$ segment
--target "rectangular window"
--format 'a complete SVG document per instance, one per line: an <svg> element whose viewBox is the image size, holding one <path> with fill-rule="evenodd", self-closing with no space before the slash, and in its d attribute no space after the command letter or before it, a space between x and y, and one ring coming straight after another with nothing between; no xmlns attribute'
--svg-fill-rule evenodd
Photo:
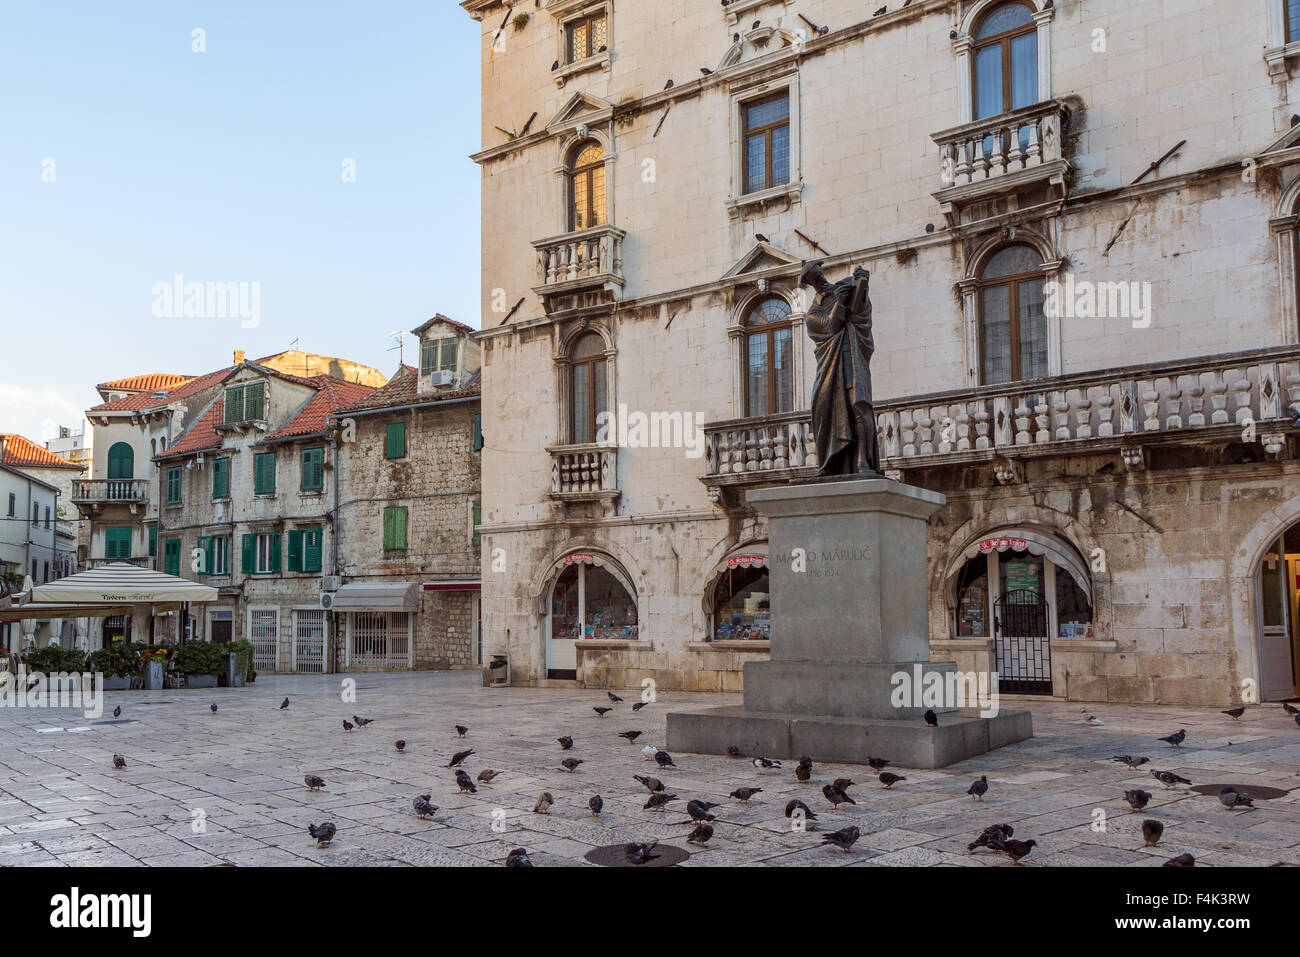
<svg viewBox="0 0 1300 957"><path fill-rule="evenodd" d="M473 546L479 546L481 543L481 537L479 531L479 527L481 524L481 500L474 500L471 504L471 541Z"/></svg>
<svg viewBox="0 0 1300 957"><path fill-rule="evenodd" d="M51 525L51 509L47 505L44 509L44 528L49 529Z"/></svg>
<svg viewBox="0 0 1300 957"><path fill-rule="evenodd" d="M475 413L473 417L473 451L480 451L483 447L483 439L481 417L481 413Z"/></svg>
<svg viewBox="0 0 1300 957"><path fill-rule="evenodd" d="M226 575L229 571L229 536L213 536L210 541L208 568L211 575Z"/></svg>
<svg viewBox="0 0 1300 957"><path fill-rule="evenodd" d="M246 548L249 544L247 540L252 539L251 545L252 559L252 574L279 574L281 569L280 553L281 549L280 532L270 532L245 536Z"/></svg>
<svg viewBox="0 0 1300 957"><path fill-rule="evenodd" d="M383 510L383 522L384 550L403 550L407 548L407 507L390 507Z"/></svg>
<svg viewBox="0 0 1300 957"><path fill-rule="evenodd" d="M157 553L157 549L158 529L156 524L149 525L148 552L149 557L156 557Z"/></svg>
<svg viewBox="0 0 1300 957"><path fill-rule="evenodd" d="M32 508L32 517L31 524L34 526L38 526L40 521L39 513L40 507L38 503L33 503Z"/></svg>
<svg viewBox="0 0 1300 957"><path fill-rule="evenodd" d="M164 573L175 576L180 576L180 552L181 540L177 538L169 538L164 540L164 556L163 569Z"/></svg>
<svg viewBox="0 0 1300 957"><path fill-rule="evenodd" d="M301 491L319 491L323 489L323 464L324 450L323 445L304 449L301 456L301 466L300 487Z"/></svg>
<svg viewBox="0 0 1300 957"><path fill-rule="evenodd" d="M750 193L788 184L790 173L790 105L788 91L741 107L745 129L743 135L745 192Z"/></svg>
<svg viewBox="0 0 1300 957"><path fill-rule="evenodd" d="M254 455L254 492L258 495L267 495L274 494L276 489L276 452L262 452Z"/></svg>
<svg viewBox="0 0 1300 957"><path fill-rule="evenodd" d="M128 526L110 526L105 528L105 537L104 558L109 559L126 559L131 557L131 548L132 528ZM156 526L151 526L151 556L156 550Z"/></svg>
<svg viewBox="0 0 1300 957"><path fill-rule="evenodd" d="M443 370L456 371L458 367L457 359L458 341L455 336L424 340L421 344L421 374L426 375L432 372Z"/></svg>
<svg viewBox="0 0 1300 957"><path fill-rule="evenodd" d="M606 14L603 10L569 22L565 26L567 63L573 63L597 54L607 47L607 21Z"/></svg>
<svg viewBox="0 0 1300 957"><path fill-rule="evenodd" d="M406 437L406 422L387 423L385 438L385 459L398 459L406 457L407 452Z"/></svg>
<svg viewBox="0 0 1300 957"><path fill-rule="evenodd" d="M181 495L183 466L172 466L167 469L166 480L166 501L168 505L181 504Z"/></svg>
<svg viewBox="0 0 1300 957"><path fill-rule="evenodd" d="M214 500L230 498L230 458L224 457L213 460L213 475L212 496Z"/></svg>
<svg viewBox="0 0 1300 957"><path fill-rule="evenodd" d="M287 555L287 566L289 572L321 572L322 556L322 533L320 528L309 529L292 530L288 532Z"/></svg>
<svg viewBox="0 0 1300 957"><path fill-rule="evenodd" d="M9 493L8 502L8 517L13 518L16 514L16 493Z"/></svg>
<svg viewBox="0 0 1300 957"><path fill-rule="evenodd" d="M231 424L264 418L265 382L253 382L227 388L224 395L224 423Z"/></svg>

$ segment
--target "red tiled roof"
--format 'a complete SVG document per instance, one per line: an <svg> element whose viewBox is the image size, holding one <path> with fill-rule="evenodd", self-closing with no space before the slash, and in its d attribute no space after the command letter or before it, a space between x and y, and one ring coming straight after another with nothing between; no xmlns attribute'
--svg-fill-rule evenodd
<svg viewBox="0 0 1300 957"><path fill-rule="evenodd" d="M435 324L443 324L448 325L456 329L471 333L478 331L469 326L452 319L440 313L439 313L411 331L413 335L419 336Z"/></svg>
<svg viewBox="0 0 1300 957"><path fill-rule="evenodd" d="M332 414L358 401L363 401L365 397L376 391L374 387L347 381L324 375L312 377L311 382L319 388L316 394L279 430L267 436L269 440L316 434L323 430Z"/></svg>
<svg viewBox="0 0 1300 957"><path fill-rule="evenodd" d="M148 373L102 383L96 387L101 390L110 391L149 392L169 389L194 377L185 375L162 373Z"/></svg>
<svg viewBox="0 0 1300 957"><path fill-rule="evenodd" d="M36 443L18 434L0 433L0 463L13 468L51 468L84 471L85 466L74 463L48 450Z"/></svg>
<svg viewBox="0 0 1300 957"><path fill-rule="evenodd" d="M159 407L186 397L217 383L233 371L233 367L226 368L200 376L184 379L170 389L157 392L138 393L92 407L89 411L137 411Z"/></svg>
<svg viewBox="0 0 1300 957"><path fill-rule="evenodd" d="M343 413L392 408L428 402L434 402L477 395L481 394L481 376L477 372L467 388L461 390L441 392L426 396L417 395L418 371L411 366L403 364L388 384L342 410Z"/></svg>
<svg viewBox="0 0 1300 957"><path fill-rule="evenodd" d="M186 430L168 450L156 457L160 460L212 449L220 448L222 444L222 437L214 428L224 420L224 394L220 394L211 405L190 428Z"/></svg>

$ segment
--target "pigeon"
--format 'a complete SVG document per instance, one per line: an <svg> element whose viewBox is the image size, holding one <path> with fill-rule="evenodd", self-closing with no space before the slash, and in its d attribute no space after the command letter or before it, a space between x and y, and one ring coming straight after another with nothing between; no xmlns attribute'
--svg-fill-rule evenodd
<svg viewBox="0 0 1300 957"><path fill-rule="evenodd" d="M641 701L636 703L632 707L632 711L636 712L647 706L650 702L645 701Z"/></svg>
<svg viewBox="0 0 1300 957"><path fill-rule="evenodd" d="M834 778L833 784L836 788L846 793L847 793L849 787L855 786L855 782L848 778Z"/></svg>
<svg viewBox="0 0 1300 957"><path fill-rule="evenodd" d="M1002 852L1005 841L1013 835L1014 829L1010 824L993 824L985 828L977 839L966 847L972 852L979 847L986 847L998 853Z"/></svg>
<svg viewBox="0 0 1300 957"><path fill-rule="evenodd" d="M1229 786L1223 786L1217 796L1225 808L1231 811L1239 807L1254 808L1253 799Z"/></svg>
<svg viewBox="0 0 1300 957"><path fill-rule="evenodd" d="M832 845L839 848L847 853L851 851L852 846L859 838L861 834L860 829L856 826L851 825L829 834L823 837L823 845Z"/></svg>
<svg viewBox="0 0 1300 957"><path fill-rule="evenodd" d="M648 843L629 843L625 845L625 856L629 863L639 866L660 856L651 852L657 847L657 841Z"/></svg>
<svg viewBox="0 0 1300 957"><path fill-rule="evenodd" d="M639 782L651 792L660 792L664 790L664 786L662 782L656 778L639 775L633 775L633 778Z"/></svg>
<svg viewBox="0 0 1300 957"><path fill-rule="evenodd" d="M758 770L760 774L764 773L768 770L781 767L781 762L768 759L764 757L755 757L752 761L753 766Z"/></svg>
<svg viewBox="0 0 1300 957"><path fill-rule="evenodd" d="M316 839L318 846L330 845L337 831L336 825L332 822L327 821L319 825L309 824L308 827L309 834Z"/></svg>
<svg viewBox="0 0 1300 957"><path fill-rule="evenodd" d="M210 711L215 714L218 711L218 707L216 703L212 703L210 706Z"/></svg>
<svg viewBox="0 0 1300 957"><path fill-rule="evenodd" d="M574 772L578 766L585 762L582 759L566 758L561 763L564 768L570 773Z"/></svg>
<svg viewBox="0 0 1300 957"><path fill-rule="evenodd" d="M755 237L756 241L767 244L771 241L764 234L755 232Z"/></svg>
<svg viewBox="0 0 1300 957"><path fill-rule="evenodd" d="M715 815L708 813L711 809L718 806L717 804L694 799L687 803L687 812L690 817L695 823L706 822L711 822L716 819Z"/></svg>
<svg viewBox="0 0 1300 957"><path fill-rule="evenodd" d="M663 89L666 90L670 89L674 86L674 81L670 78L666 83Z"/></svg>
<svg viewBox="0 0 1300 957"><path fill-rule="evenodd" d="M743 755L739 748L733 745L729 745L726 750L728 756L734 759L742 757Z"/></svg>
<svg viewBox="0 0 1300 957"><path fill-rule="evenodd" d="M1283 701L1282 706L1283 710L1288 714L1295 716L1300 714L1300 710L1293 706Z"/></svg>
<svg viewBox="0 0 1300 957"><path fill-rule="evenodd" d="M753 796L762 791L762 788L741 787L731 792L730 796L735 798L742 803L747 803Z"/></svg>
<svg viewBox="0 0 1300 957"><path fill-rule="evenodd" d="M600 717L604 717L605 714L613 710L612 708L608 707L601 707L597 706L592 708Z"/></svg>
<svg viewBox="0 0 1300 957"><path fill-rule="evenodd" d="M1085 723L1092 726L1100 726L1104 725L1104 722L1090 713L1085 715Z"/></svg>
<svg viewBox="0 0 1300 957"><path fill-rule="evenodd" d="M701 67L700 70L701 74L705 76L711 75L713 72L712 70L706 67Z"/></svg>
<svg viewBox="0 0 1300 957"><path fill-rule="evenodd" d="M458 769L456 773L456 781L460 789L461 793L477 793L477 787L467 773L462 770Z"/></svg>
<svg viewBox="0 0 1300 957"><path fill-rule="evenodd" d="M1243 706L1222 711L1221 713L1231 717L1234 721L1239 720L1244 713L1245 709Z"/></svg>
<svg viewBox="0 0 1300 957"><path fill-rule="evenodd" d="M395 742L395 747L398 753L403 753L405 748L406 744L405 740L400 739Z"/></svg>
<svg viewBox="0 0 1300 957"><path fill-rule="evenodd" d="M1194 857L1189 853L1183 853L1165 862L1161 867L1193 867L1195 863Z"/></svg>
<svg viewBox="0 0 1300 957"><path fill-rule="evenodd" d="M624 700L622 697L618 696L611 692L607 692L607 696L611 702L616 703L623 702Z"/></svg>
<svg viewBox="0 0 1300 957"><path fill-rule="evenodd" d="M521 847L512 849L508 854L505 863L505 867L526 868L531 868L535 866L529 857L526 849Z"/></svg>
<svg viewBox="0 0 1300 957"><path fill-rule="evenodd" d="M466 758L475 753L473 749L458 752L453 756L447 767L450 768L456 767L462 763Z"/></svg>
<svg viewBox="0 0 1300 957"><path fill-rule="evenodd" d="M1144 841L1144 846L1151 847L1158 845L1160 839L1163 833L1164 827L1160 821L1153 819L1147 819L1142 822L1141 831Z"/></svg>
<svg viewBox="0 0 1300 957"><path fill-rule="evenodd" d="M484 769L479 772L477 779L480 783L489 784L500 773L490 768L488 769Z"/></svg>
<svg viewBox="0 0 1300 957"><path fill-rule="evenodd" d="M561 746L563 750L567 750L571 749L573 745L573 741L572 737L566 735L558 738L557 740Z"/></svg>
<svg viewBox="0 0 1300 957"><path fill-rule="evenodd" d="M1152 797L1151 793L1141 789L1126 790L1123 796L1132 809L1131 813L1136 813L1146 807Z"/></svg>
<svg viewBox="0 0 1300 957"><path fill-rule="evenodd" d="M1170 735L1159 738L1159 740L1168 742L1171 746L1180 747L1186 736L1185 728L1180 730Z"/></svg>
<svg viewBox="0 0 1300 957"><path fill-rule="evenodd" d="M122 711L120 705L114 708L113 714L114 718L120 718Z"/></svg>
<svg viewBox="0 0 1300 957"><path fill-rule="evenodd" d="M645 760L651 760L657 752L659 750L652 745L647 745L643 747L642 752L645 756Z"/></svg>
<svg viewBox="0 0 1300 957"><path fill-rule="evenodd" d="M884 769L889 764L889 760L869 756L867 764L878 773Z"/></svg>
<svg viewBox="0 0 1300 957"><path fill-rule="evenodd" d="M838 804L856 804L856 802L843 791L832 784L823 787L823 793L826 798L831 804L833 810L838 808Z"/></svg>
<svg viewBox="0 0 1300 957"><path fill-rule="evenodd" d="M598 794L589 799L588 804L593 817L599 816L603 808L603 798Z"/></svg>
<svg viewBox="0 0 1300 957"><path fill-rule="evenodd" d="M873 12L872 17L877 17L882 15L887 12L888 8L887 5L880 8Z"/></svg>
<svg viewBox="0 0 1300 957"><path fill-rule="evenodd" d="M459 725L455 725L455 729L459 738L465 737L469 729L467 726Z"/></svg>
<svg viewBox="0 0 1300 957"><path fill-rule="evenodd" d="M437 806L430 803L431 795L422 795L415 798L413 802L413 807L420 819L424 819L433 814L438 810Z"/></svg>
<svg viewBox="0 0 1300 957"><path fill-rule="evenodd" d="M317 775L307 774L304 778L305 785L314 791L325 787L325 781Z"/></svg>
<svg viewBox="0 0 1300 957"><path fill-rule="evenodd" d="M644 809L664 811L666 804L677 799L677 795L669 793L660 792L651 794L643 808Z"/></svg>
<svg viewBox="0 0 1300 957"><path fill-rule="evenodd" d="M1037 842L1033 840L1023 841L1012 839L1003 840L1001 849L1005 851L1011 859L1013 864L1019 865L1020 860L1029 854Z"/></svg>
<svg viewBox="0 0 1300 957"><path fill-rule="evenodd" d="M1152 770L1151 775L1159 780L1165 785L1166 789L1173 789L1179 783L1191 785L1191 781L1176 774L1170 771Z"/></svg>
<svg viewBox="0 0 1300 957"><path fill-rule="evenodd" d="M1186 778L1182 777L1171 771L1157 770L1152 770L1148 773L1162 782L1166 789L1175 789L1178 783L1185 784L1190 786L1192 782Z"/></svg>
<svg viewBox="0 0 1300 957"><path fill-rule="evenodd" d="M988 790L988 783L986 775L982 775L980 779L972 783L967 793L973 797L978 801L982 802L983 796Z"/></svg>
<svg viewBox="0 0 1300 957"><path fill-rule="evenodd" d="M906 777L898 775L888 771L884 771L879 775L879 779L885 789L891 789L894 784L903 781L907 780Z"/></svg>
<svg viewBox="0 0 1300 957"><path fill-rule="evenodd" d="M279 710L286 710L289 706L289 698L285 697L279 707Z"/></svg>
<svg viewBox="0 0 1300 957"><path fill-rule="evenodd" d="M115 769L124 769L126 766L126 762L123 756L119 754L114 754L112 757L112 762Z"/></svg>
<svg viewBox="0 0 1300 957"><path fill-rule="evenodd" d="M713 826L705 821L702 821L695 826L688 838L686 842L700 846L705 846L712 837L714 832Z"/></svg>
<svg viewBox="0 0 1300 957"><path fill-rule="evenodd" d="M676 767L670 754L665 751L657 750L654 756L656 763L661 767Z"/></svg>
<svg viewBox="0 0 1300 957"><path fill-rule="evenodd" d="M543 792L537 800L533 809L534 813L543 814L548 814L550 809L554 803L554 799L550 792Z"/></svg>
<svg viewBox="0 0 1300 957"><path fill-rule="evenodd" d="M1116 762L1125 763L1129 768L1135 769L1148 762L1150 759L1144 756L1138 757L1133 757L1126 754L1121 756L1114 756L1111 760Z"/></svg>
<svg viewBox="0 0 1300 957"><path fill-rule="evenodd" d="M932 709L927 709L923 716L923 718L927 726L934 727L938 726L938 721L937 716Z"/></svg>
<svg viewBox="0 0 1300 957"><path fill-rule="evenodd" d="M628 741L634 743L637 738L643 733L637 729L632 731L626 731L619 734L619 737L625 738Z"/></svg>
<svg viewBox="0 0 1300 957"><path fill-rule="evenodd" d="M812 763L810 759L801 759L795 770L795 779L801 783L808 783L810 779L812 770Z"/></svg>
<svg viewBox="0 0 1300 957"><path fill-rule="evenodd" d="M349 732L354 729L354 725L346 719L342 719L342 725L345 732Z"/></svg>
<svg viewBox="0 0 1300 957"><path fill-rule="evenodd" d="M374 719L364 718L354 715L353 720L358 727L363 727L374 721Z"/></svg>

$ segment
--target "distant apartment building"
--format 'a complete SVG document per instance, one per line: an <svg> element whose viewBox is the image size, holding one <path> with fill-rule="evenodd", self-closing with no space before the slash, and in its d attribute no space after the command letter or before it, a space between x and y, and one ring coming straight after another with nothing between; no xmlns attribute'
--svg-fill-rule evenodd
<svg viewBox="0 0 1300 957"><path fill-rule="evenodd" d="M0 574L6 594L19 591L27 579L38 585L60 576L56 512L59 491L55 486L11 465L0 461ZM0 610L0 634L8 651L20 651L28 643L45 644L61 623L28 622L25 632L18 621L5 619Z"/></svg>

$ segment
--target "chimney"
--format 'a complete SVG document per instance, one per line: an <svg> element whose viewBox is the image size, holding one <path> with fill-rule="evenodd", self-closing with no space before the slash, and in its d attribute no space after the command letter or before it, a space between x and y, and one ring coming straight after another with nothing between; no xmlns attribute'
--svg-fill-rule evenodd
<svg viewBox="0 0 1300 957"><path fill-rule="evenodd" d="M233 357L234 365L238 366L245 361L245 350L234 350Z"/></svg>

